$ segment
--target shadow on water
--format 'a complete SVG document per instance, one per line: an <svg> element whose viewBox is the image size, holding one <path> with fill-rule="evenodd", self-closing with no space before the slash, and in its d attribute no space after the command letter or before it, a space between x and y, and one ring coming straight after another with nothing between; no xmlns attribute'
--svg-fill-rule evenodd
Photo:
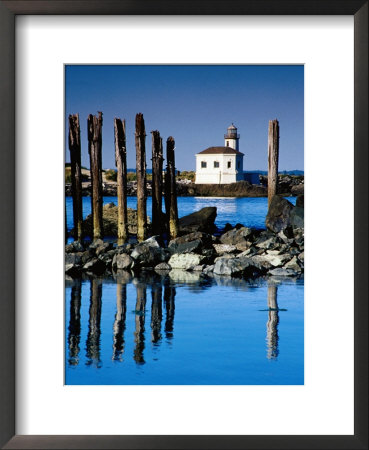
<svg viewBox="0 0 369 450"><path fill-rule="evenodd" d="M78 365L79 361L80 344L81 324L81 280L75 280L75 281L71 289L70 314L70 321L68 331L68 347L69 351L68 362L71 365Z"/></svg>
<svg viewBox="0 0 369 450"><path fill-rule="evenodd" d="M279 353L278 344L279 339L278 332L279 317L278 308L277 297L278 285L269 283L268 286L267 302L268 306L267 336L266 338L267 342L267 359L276 359Z"/></svg>

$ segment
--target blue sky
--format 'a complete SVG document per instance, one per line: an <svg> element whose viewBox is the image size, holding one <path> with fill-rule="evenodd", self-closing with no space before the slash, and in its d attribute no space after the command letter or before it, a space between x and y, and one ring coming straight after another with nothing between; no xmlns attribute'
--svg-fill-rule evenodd
<svg viewBox="0 0 369 450"><path fill-rule="evenodd" d="M147 136L146 141L147 167L151 168L151 130L159 130L164 143L170 134L176 140L176 167L180 170L195 170L195 154L211 146L222 146L227 128L233 121L240 135L240 149L244 154L244 170L267 170L267 143L268 123L269 119L278 119L280 126L280 170L304 169L304 69L302 65L108 65L66 65L65 70L65 100L66 128L68 115L79 113L81 126L82 164L89 168L87 137L87 115L103 111L103 168L114 168L114 139L113 118L118 117L126 119L128 168L135 168L134 126L136 113L142 112L144 116ZM66 162L70 161L66 129Z"/></svg>

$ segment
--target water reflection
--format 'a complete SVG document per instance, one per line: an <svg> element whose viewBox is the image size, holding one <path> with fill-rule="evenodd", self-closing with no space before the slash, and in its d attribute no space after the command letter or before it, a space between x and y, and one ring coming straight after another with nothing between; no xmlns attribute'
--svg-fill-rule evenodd
<svg viewBox="0 0 369 450"><path fill-rule="evenodd" d="M278 309L277 296L277 292L278 288L276 284L269 283L268 288L267 300L268 306L267 336L266 338L267 344L267 359L276 359L279 353L278 344L279 339L278 332L279 316Z"/></svg>
<svg viewBox="0 0 369 450"><path fill-rule="evenodd" d="M68 361L70 365L78 365L79 361L81 324L81 315L80 311L81 307L81 280L75 280L72 286L71 290L70 313L70 321L69 326L68 341L69 357Z"/></svg>
<svg viewBox="0 0 369 450"><path fill-rule="evenodd" d="M123 361L124 345L124 332L126 327L125 323L126 321L127 299L127 285L117 282L117 292L116 296L117 306L117 310L113 327L113 352L112 359L116 361Z"/></svg>
<svg viewBox="0 0 369 450"><path fill-rule="evenodd" d="M86 348L87 366L92 364L99 367L101 362L100 355L100 341L101 329L102 287L101 279L93 278L90 283L90 297L89 320L88 334L86 344Z"/></svg>
<svg viewBox="0 0 369 450"><path fill-rule="evenodd" d="M133 358L137 364L141 364L145 363L143 352L145 347L145 338L144 334L145 330L145 318L146 296L146 284L136 280L133 281L136 282L136 296L135 319L135 326L134 339L135 345Z"/></svg>
<svg viewBox="0 0 369 450"><path fill-rule="evenodd" d="M106 351L106 345L110 345L109 359L115 362L129 361L132 365L144 365L152 356L152 350L158 351L161 346L172 348L174 333L175 306L176 293L186 291L193 300L193 295L215 287L221 288L223 293L227 292L222 301L226 308L232 304L232 294L228 289L237 291L241 302L247 303L253 290L264 289L260 301L264 302L267 296L267 311L268 316L266 326L266 359L263 352L263 359L277 360L279 353L279 315L281 310L278 306L278 283L269 278L267 282L262 279L246 282L245 280L219 276L205 277L201 273L173 271L169 273L146 272L136 276L128 272L121 271L109 279L92 278L81 280L73 280L69 285L71 289L69 311L70 316L67 333L67 362L70 367L78 366L83 359L81 352L81 329L87 334L85 350L85 364L97 367L102 367L102 348ZM114 303L106 308L104 319L109 321L109 339L103 338L103 348L101 342L102 300L104 283L108 292L114 282ZM81 297L86 281L89 288L89 303L83 307ZM81 319L81 315L88 320L86 332ZM145 324L146 315L150 314L150 322ZM145 353L145 349L150 341L152 345L147 348ZM151 305L146 304L151 297ZM107 302L110 297L106 292ZM127 352L133 356L126 357ZM227 316L230 310L225 309Z"/></svg>

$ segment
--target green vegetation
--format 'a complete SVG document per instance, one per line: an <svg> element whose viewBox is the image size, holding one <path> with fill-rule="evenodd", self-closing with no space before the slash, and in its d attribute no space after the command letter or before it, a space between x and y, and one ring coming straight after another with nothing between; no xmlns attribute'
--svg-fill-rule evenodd
<svg viewBox="0 0 369 450"><path fill-rule="evenodd" d="M187 179L193 182L194 182L195 178L195 171L181 171L176 177L177 180L180 180Z"/></svg>
<svg viewBox="0 0 369 450"><path fill-rule="evenodd" d="M106 180L111 181L117 181L117 171L113 169L109 169L105 171L105 174Z"/></svg>

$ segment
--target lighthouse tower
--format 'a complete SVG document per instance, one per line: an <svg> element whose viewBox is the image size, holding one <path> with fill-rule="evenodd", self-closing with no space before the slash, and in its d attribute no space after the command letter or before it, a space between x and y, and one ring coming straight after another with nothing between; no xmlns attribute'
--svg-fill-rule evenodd
<svg viewBox="0 0 369 450"><path fill-rule="evenodd" d="M237 151L239 151L239 142L240 136L237 132L237 128L235 127L233 123L232 124L232 125L228 127L227 132L228 133L224 135L225 143L225 147L230 147Z"/></svg>

